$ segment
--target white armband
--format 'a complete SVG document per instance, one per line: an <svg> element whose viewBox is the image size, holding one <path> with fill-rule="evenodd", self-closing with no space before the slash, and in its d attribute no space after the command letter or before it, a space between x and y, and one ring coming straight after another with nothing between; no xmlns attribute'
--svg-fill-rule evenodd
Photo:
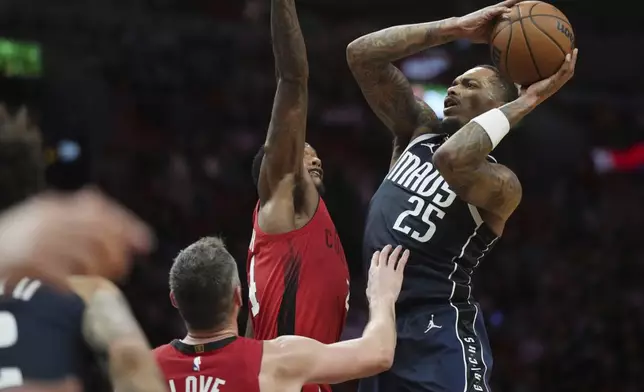
<svg viewBox="0 0 644 392"><path fill-rule="evenodd" d="M510 124L506 116L499 109L495 108L488 111L474 118L469 122L475 122L483 128L488 135L495 149L501 140L507 135L510 129Z"/></svg>

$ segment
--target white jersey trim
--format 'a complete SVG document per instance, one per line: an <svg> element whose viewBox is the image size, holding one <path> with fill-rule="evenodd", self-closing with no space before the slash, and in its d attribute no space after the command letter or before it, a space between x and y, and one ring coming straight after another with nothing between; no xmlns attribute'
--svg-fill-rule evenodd
<svg viewBox="0 0 644 392"><path fill-rule="evenodd" d="M460 336L458 327L460 315L459 309L453 304L453 298L456 288L456 283L452 278L458 267L458 262L463 256L465 251L475 236L482 225L484 221L480 220L473 232L467 239L462 248L460 254L452 259L454 267L448 278L452 284L452 291L449 298L449 303L454 310L456 315L455 320L455 331L456 337L462 348L464 371L464 392L467 392L468 382L468 363L466 357L466 353L465 344L462 337ZM486 376L488 371L488 367L484 358L485 354L483 344L476 329L476 322L479 315L479 307L471 302L471 274L468 281L469 291L467 301L470 306L474 306L475 310L475 316L473 322L473 331L479 344L481 359L483 366L483 384L486 391L491 391L487 383ZM499 239L496 236L486 247L482 252L481 256L477 258L477 262L474 268L478 266L481 260L486 254L494 243ZM473 216L475 211L479 219L481 218L475 206L469 205Z"/></svg>
<svg viewBox="0 0 644 392"><path fill-rule="evenodd" d="M414 146L422 142L437 136L439 136L439 134L434 134L431 133L427 134L423 134L412 140L402 152L400 156L396 162L392 165L391 166L387 174L383 180L387 178L392 172L396 167L399 162L401 157L406 153ZM432 153L434 152L432 149Z"/></svg>
<svg viewBox="0 0 644 392"><path fill-rule="evenodd" d="M475 237L480 226L477 226L462 247L459 255L454 257L452 260L454 267L448 278L452 283L452 290L449 299L449 304L455 311L455 325L454 323L456 337L462 348L462 356L464 368L464 392L467 392L468 380L468 366L466 358L466 352L465 345L459 334L459 328L458 328L460 312L453 302L453 298L456 290L456 282L452 278L458 267L457 259L458 260L463 257L465 251L471 240Z"/></svg>
<svg viewBox="0 0 644 392"><path fill-rule="evenodd" d="M410 142L405 149L404 148L403 154L409 150L413 146L437 136L441 135L439 134L427 133L429 134L424 134L417 137L411 141Z"/></svg>
<svg viewBox="0 0 644 392"><path fill-rule="evenodd" d="M477 339L479 343L480 350L482 363L484 368L483 373L483 381L486 391L490 392L490 388L487 382L487 375L488 367L486 363L484 358L485 354L482 340L480 338L476 329L476 322L478 317L480 313L479 308L480 306L476 304L472 304L471 301L472 288L471 283L472 275L470 275L468 282L468 286L469 290L468 295L468 303L474 306L476 311L473 325L473 330ZM492 246L500 237L497 237L491 241L482 252L477 261L476 265L473 268L472 274L475 269L479 266L481 259L485 256Z"/></svg>
<svg viewBox="0 0 644 392"><path fill-rule="evenodd" d="M468 207L476 226L481 226L479 225L483 224L483 220L477 207L473 205L469 204L468 203Z"/></svg>

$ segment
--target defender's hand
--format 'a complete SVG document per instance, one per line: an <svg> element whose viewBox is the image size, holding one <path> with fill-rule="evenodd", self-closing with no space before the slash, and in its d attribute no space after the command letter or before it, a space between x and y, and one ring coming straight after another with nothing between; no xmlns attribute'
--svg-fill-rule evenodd
<svg viewBox="0 0 644 392"><path fill-rule="evenodd" d="M465 33L467 39L474 43L488 43L493 27L496 22L498 17L505 13L510 12L510 8L522 0L508 0L479 10L458 18L458 25Z"/></svg>
<svg viewBox="0 0 644 392"><path fill-rule="evenodd" d="M409 255L409 250L405 250L401 256L402 248L400 245L392 252L392 245L387 245L380 251L376 251L372 257L369 273L367 292L367 297L370 303L377 301L391 301L393 304L397 299L400 292L403 279L403 274Z"/></svg>
<svg viewBox="0 0 644 392"><path fill-rule="evenodd" d="M11 281L27 276L39 278L61 288L65 288L66 276L73 274L83 274L100 275L112 279L122 277L126 272L132 253L149 251L152 241L151 233L145 224L118 205L99 193L91 190L78 192L68 196L50 194L36 197L9 210L0 216L0 276Z"/></svg>
<svg viewBox="0 0 644 392"><path fill-rule="evenodd" d="M564 63L558 71L553 76L533 84L526 88L521 88L521 95L531 99L538 105L553 95L573 77L578 55L578 49L574 49L572 55L570 54L566 55Z"/></svg>

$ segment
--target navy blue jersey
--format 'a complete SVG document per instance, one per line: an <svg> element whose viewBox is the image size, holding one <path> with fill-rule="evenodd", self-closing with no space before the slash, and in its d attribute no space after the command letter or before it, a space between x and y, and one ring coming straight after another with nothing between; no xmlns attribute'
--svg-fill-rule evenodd
<svg viewBox="0 0 644 392"><path fill-rule="evenodd" d="M72 376L85 383L91 368L93 358L85 344L82 333L82 322L85 306L81 298L74 294L63 294L49 288L38 280L23 278L13 288L5 287L0 280L0 390L14 386L18 386L27 381L57 381Z"/></svg>
<svg viewBox="0 0 644 392"><path fill-rule="evenodd" d="M467 302L470 298L472 273L495 243L498 238L482 220L476 208L461 200L450 188L432 163L433 154L445 139L445 135L425 134L413 140L390 171L370 202L366 223L363 247L364 257L368 264L373 253L388 244L401 245L411 251L397 308L402 311L418 304Z"/></svg>

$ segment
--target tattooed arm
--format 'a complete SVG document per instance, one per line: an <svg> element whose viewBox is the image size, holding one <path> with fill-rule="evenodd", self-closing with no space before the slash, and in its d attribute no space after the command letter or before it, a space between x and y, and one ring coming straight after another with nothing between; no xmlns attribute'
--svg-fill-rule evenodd
<svg viewBox="0 0 644 392"><path fill-rule="evenodd" d="M519 181L514 173L504 166L487 162L486 157L493 147L489 136L481 126L471 121L463 127L445 142L435 153L433 157L434 164L451 188L464 200L493 215L493 228L499 235L502 231L505 221L519 204L522 194L522 189ZM498 108L507 118L511 127L540 104L553 95L569 81L574 74L579 49L574 49L572 53L567 55L560 69L552 76L523 89L519 98Z"/></svg>
<svg viewBox="0 0 644 392"><path fill-rule="evenodd" d="M516 175L508 168L502 165L488 162L487 157L493 147L489 136L481 126L474 122L470 122L455 133L436 151L433 157L434 164L450 187L465 201L486 211L503 221L509 217L519 204L522 194L521 185ZM534 99L522 96L516 100L504 105L499 108L508 119L512 127L538 105Z"/></svg>
<svg viewBox="0 0 644 392"><path fill-rule="evenodd" d="M431 108L420 99L416 99L408 81L401 71L391 63L395 61L431 47L444 44L465 36L465 32L460 26L458 18L451 18L440 21L392 27L363 36L350 43L347 48L347 59L349 66L367 101L374 112L402 143L408 142L420 126L428 126L437 118Z"/></svg>
<svg viewBox="0 0 644 392"><path fill-rule="evenodd" d="M120 290L112 283L102 278L92 277L71 277L69 281L71 288L87 303L83 323L83 332L86 342L95 352L108 355L110 376L115 392L155 392L167 390L165 382L153 356L148 343Z"/></svg>
<svg viewBox="0 0 644 392"><path fill-rule="evenodd" d="M297 17L294 0L272 0L271 9L271 30L277 78L277 89L274 101L272 115L265 144L265 155L261 167L258 188L261 203L265 204L277 191L278 187L284 180L299 181L302 177L308 97L307 85L308 81L308 64L305 44ZM292 197L291 192L283 192L288 197ZM292 182L287 187L293 188Z"/></svg>

